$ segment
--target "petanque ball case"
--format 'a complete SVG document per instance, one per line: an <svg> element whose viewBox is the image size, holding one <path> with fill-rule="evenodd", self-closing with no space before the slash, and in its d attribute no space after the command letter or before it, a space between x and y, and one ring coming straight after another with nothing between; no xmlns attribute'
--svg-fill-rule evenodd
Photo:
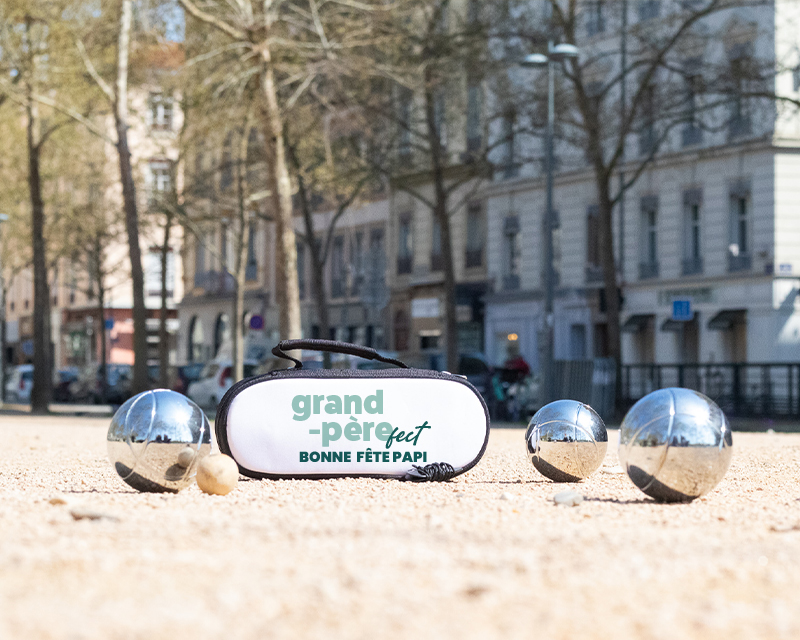
<svg viewBox="0 0 800 640"><path fill-rule="evenodd" d="M315 479L356 476L424 481L448 480L473 468L485 452L490 428L489 412L479 392L464 377L445 372L410 368L401 361L385 357L373 349L336 341L307 339L281 341L271 352L276 356L294 362L294 367L239 381L224 396L217 409L215 431L220 450L234 459L243 475L259 479ZM397 367L371 370L347 369L304 369L301 361L285 353L300 349L352 355Z"/></svg>

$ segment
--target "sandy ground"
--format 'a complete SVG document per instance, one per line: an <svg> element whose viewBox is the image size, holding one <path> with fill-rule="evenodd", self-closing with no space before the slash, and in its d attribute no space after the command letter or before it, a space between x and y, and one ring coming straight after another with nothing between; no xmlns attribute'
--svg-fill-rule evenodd
<svg viewBox="0 0 800 640"><path fill-rule="evenodd" d="M735 434L733 464L724 481L708 496L686 505L659 505L642 495L623 474L616 473L615 431L603 469L575 488L587 498L579 507L555 506L550 497L565 488L539 476L525 458L521 429L494 430L487 454L475 470L449 483L420 485L383 480L243 481L229 497L207 497L194 486L177 495L136 494L117 478L105 455L106 418L3 416L0 427L0 639L323 638L700 638L707 639L800 638L800 434ZM82 506L116 518L74 521L69 510ZM49 504L56 495L66 496L68 504Z"/></svg>

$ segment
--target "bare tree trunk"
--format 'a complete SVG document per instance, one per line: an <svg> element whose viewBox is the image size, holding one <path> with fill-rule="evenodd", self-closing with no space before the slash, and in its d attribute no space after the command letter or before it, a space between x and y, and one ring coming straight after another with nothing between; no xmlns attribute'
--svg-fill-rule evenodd
<svg viewBox="0 0 800 640"><path fill-rule="evenodd" d="M163 242L161 246L160 257L161 274L160 281L161 288L160 297L159 342L159 386L164 389L169 388L169 337L167 325L168 313L167 269L170 246L170 234L172 223L172 212L166 211L166 216Z"/></svg>
<svg viewBox="0 0 800 640"><path fill-rule="evenodd" d="M436 114L434 89L433 85L434 79L427 69L425 75L425 105L428 137L430 141L433 186L435 191L433 216L435 223L439 225L444 273L444 299L446 369L453 373L458 373L459 361L455 286L456 288L449 214L447 186L445 182L444 167L446 161L444 157L445 151L442 145L440 129Z"/></svg>
<svg viewBox="0 0 800 640"><path fill-rule="evenodd" d="M6 368L9 363L6 361L7 347L7 325L5 309L7 297L7 286L1 263L0 266L0 289L2 292L2 297L0 300L0 403L6 403L6 391L5 387L6 381Z"/></svg>
<svg viewBox="0 0 800 640"><path fill-rule="evenodd" d="M128 122L127 88L128 72L128 61L132 15L132 0L120 0L120 13L115 100L115 122L117 134L117 148L119 159L124 206L133 292L133 341L134 357L132 389L135 394L148 389L147 358L146 312L144 292L144 278L139 240L138 216L135 187L127 136Z"/></svg>
<svg viewBox="0 0 800 640"><path fill-rule="evenodd" d="M48 413L52 389L52 382L50 356L50 300L47 276L44 207L41 190L40 163L40 145L38 137L39 120L36 104L30 96L27 102L27 141L29 161L29 169L28 178L32 217L32 239L34 282L34 326L33 385L31 395L31 409L33 413Z"/></svg>
<svg viewBox="0 0 800 640"><path fill-rule="evenodd" d="M615 359L616 381L615 390L615 405L620 411L622 396L621 373L621 341L620 318L620 303L616 264L613 247L613 229L611 189L609 174L596 172L597 179L599 223L599 242L601 249L600 259L603 272L603 276L606 306L606 326L609 356Z"/></svg>
<svg viewBox="0 0 800 640"><path fill-rule="evenodd" d="M305 244L308 249L311 259L311 275L315 307L317 312L317 321L321 339L328 339L330 332L329 308L328 304L324 273L328 249L327 237L321 242L317 242L310 200L300 162L296 152L296 148L288 144L287 149L292 165L295 171L298 185L298 197L305 227ZM331 368L331 354L323 351L323 368Z"/></svg>
<svg viewBox="0 0 800 640"><path fill-rule="evenodd" d="M244 335L243 318L244 298L246 278L246 263L244 256L249 240L249 225L245 223L241 230L240 236L237 240L237 249L235 259L235 293L233 302L232 331L232 369L234 381L238 381L244 378Z"/></svg>
<svg viewBox="0 0 800 640"><path fill-rule="evenodd" d="M98 296L99 318L99 322L97 334L100 342L100 370L101 392L101 403L107 402L108 392L107 359L108 360L106 341L105 310L105 285L102 242L101 235L103 231L98 231L95 239L94 250L95 272Z"/></svg>
<svg viewBox="0 0 800 640"><path fill-rule="evenodd" d="M276 269L277 293L280 317L280 339L300 338L302 333L297 266L296 238L293 226L293 209L290 177L286 166L285 147L282 118L278 101L270 50L265 42L261 47L262 62L261 83L264 96L263 127L266 144L266 159L268 167L268 178L277 236Z"/></svg>
<svg viewBox="0 0 800 640"><path fill-rule="evenodd" d="M234 293L232 319L232 371L234 382L244 379L244 334L243 319L244 297L246 281L246 254L249 244L249 234L250 230L247 218L247 208L245 203L247 158L247 148L249 136L250 120L248 117L244 124L238 157L237 168L237 228L235 229L234 268L235 289Z"/></svg>

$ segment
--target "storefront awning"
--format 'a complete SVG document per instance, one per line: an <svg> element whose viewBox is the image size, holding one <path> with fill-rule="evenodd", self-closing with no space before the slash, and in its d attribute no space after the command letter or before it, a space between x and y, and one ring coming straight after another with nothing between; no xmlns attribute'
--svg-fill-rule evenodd
<svg viewBox="0 0 800 640"><path fill-rule="evenodd" d="M661 325L660 330L666 332L681 332L686 322L678 321L668 318Z"/></svg>
<svg viewBox="0 0 800 640"><path fill-rule="evenodd" d="M722 310L710 319L708 323L708 328L712 330L727 330L737 324L742 324L746 322L746 310L739 309L737 310Z"/></svg>
<svg viewBox="0 0 800 640"><path fill-rule="evenodd" d="M639 314L630 316L622 326L621 331L628 333L637 333L645 329L654 317L652 314Z"/></svg>

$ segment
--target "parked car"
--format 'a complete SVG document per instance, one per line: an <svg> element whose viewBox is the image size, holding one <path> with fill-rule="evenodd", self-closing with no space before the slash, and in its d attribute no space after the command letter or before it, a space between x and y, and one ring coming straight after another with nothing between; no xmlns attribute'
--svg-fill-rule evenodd
<svg viewBox="0 0 800 640"><path fill-rule="evenodd" d="M77 367L67 367L56 372L53 388L53 401L62 403L72 401L72 396L70 390L70 386L78 377L81 370Z"/></svg>
<svg viewBox="0 0 800 640"><path fill-rule="evenodd" d="M98 404L104 401L101 380L100 365L91 365L81 370L76 380L70 384L69 391L73 398L77 402ZM132 366L127 364L115 364L106 365L106 385L105 402L112 404L121 404L131 397L132 379Z"/></svg>
<svg viewBox="0 0 800 640"><path fill-rule="evenodd" d="M29 403L33 381L33 365L29 364L15 366L9 373L6 378L5 388L6 394L6 401L10 403Z"/></svg>
<svg viewBox="0 0 800 640"><path fill-rule="evenodd" d="M208 363L203 370L199 379L191 383L188 387L187 394L195 403L204 408L214 409L222 397L233 384L232 371L232 362L228 361L216 361ZM244 364L244 377L248 378L256 374L258 363L254 361L246 360Z"/></svg>
<svg viewBox="0 0 800 640"><path fill-rule="evenodd" d="M186 394L191 383L199 379L207 363L192 363L181 366L177 366L176 375L172 388L175 391Z"/></svg>
<svg viewBox="0 0 800 640"><path fill-rule="evenodd" d="M152 364L148 366L148 377L150 388L155 389L161 388L160 373L160 364ZM168 373L167 380L167 387L165 388L173 389L178 379L178 367L170 365L167 369Z"/></svg>

